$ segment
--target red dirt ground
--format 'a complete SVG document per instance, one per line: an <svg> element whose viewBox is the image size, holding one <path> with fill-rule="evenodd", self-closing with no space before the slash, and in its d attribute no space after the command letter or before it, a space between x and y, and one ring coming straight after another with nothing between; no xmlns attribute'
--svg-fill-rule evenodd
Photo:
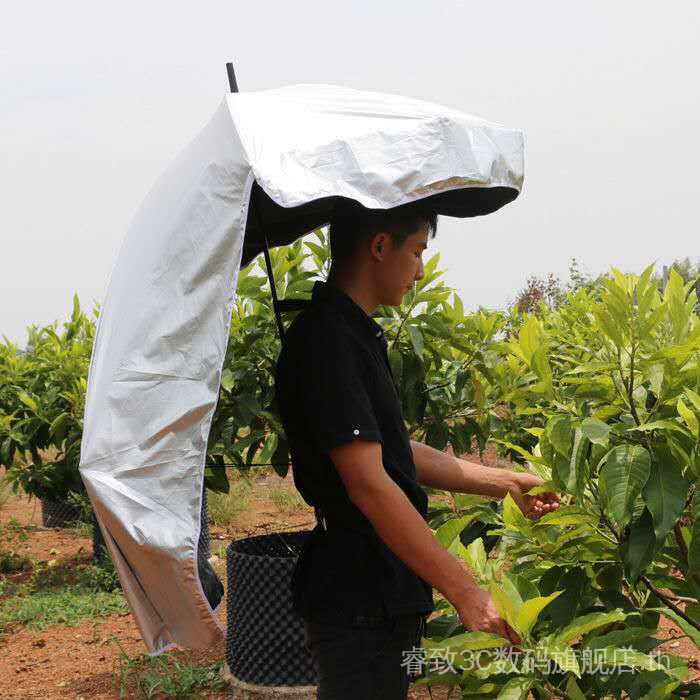
<svg viewBox="0 0 700 700"><path fill-rule="evenodd" d="M119 698L119 659L122 651L132 657L146 654L146 649L130 614L112 615L72 626L57 624L41 632L31 632L22 625L16 625L5 638L0 638L0 697L17 700L65 698L105 700ZM212 525L212 552L217 552L235 538L276 531L311 528L314 523L312 508L302 507L293 512L281 511L269 497L270 488L281 484L279 477L270 474L256 481L247 507L227 530ZM23 525L34 525L36 529L28 531L29 537L25 542L12 544L14 550L40 561L56 560L61 561L77 556L79 561L90 563L92 557L91 542L68 531L42 528L39 502L13 496L0 510L0 524L4 526L13 516ZM659 649L692 660L697 650L688 638L675 639L683 633L663 617L659 637L667 640ZM182 650L175 653L202 665L212 664L224 658L224 651L222 647L201 651ZM427 700L431 697L426 687L418 687L410 691L410 700ZM432 699L446 700L447 688L433 686ZM226 586L225 561L221 560L214 565ZM484 463L501 463L490 450L484 458ZM700 679L699 661L693 660L692 677ZM231 691L207 695L212 698L229 698ZM285 481L290 490L294 488L290 473ZM225 624L226 606L222 606L222 619ZM478 457L467 457L478 462Z"/></svg>

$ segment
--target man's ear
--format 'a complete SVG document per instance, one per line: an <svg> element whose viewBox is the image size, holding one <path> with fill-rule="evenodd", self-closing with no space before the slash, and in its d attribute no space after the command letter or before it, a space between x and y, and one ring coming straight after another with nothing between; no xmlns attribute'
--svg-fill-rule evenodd
<svg viewBox="0 0 700 700"><path fill-rule="evenodd" d="M374 235L371 244L371 250L377 249L376 250L377 253L383 253L386 247L389 236L385 233L381 232Z"/></svg>

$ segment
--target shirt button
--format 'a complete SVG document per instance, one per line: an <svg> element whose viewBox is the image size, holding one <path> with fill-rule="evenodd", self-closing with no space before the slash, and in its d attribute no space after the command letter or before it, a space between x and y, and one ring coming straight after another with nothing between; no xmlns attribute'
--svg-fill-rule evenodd
<svg viewBox="0 0 700 700"><path fill-rule="evenodd" d="M359 435L359 430L357 429L356 428L353 432L354 435Z"/></svg>

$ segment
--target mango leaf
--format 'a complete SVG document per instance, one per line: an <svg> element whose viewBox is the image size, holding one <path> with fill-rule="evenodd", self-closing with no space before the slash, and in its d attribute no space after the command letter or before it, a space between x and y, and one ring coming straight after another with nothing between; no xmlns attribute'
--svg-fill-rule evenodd
<svg viewBox="0 0 700 700"><path fill-rule="evenodd" d="M585 696L576 682L574 675L569 675L567 682L566 693L566 697L570 700L586 700Z"/></svg>
<svg viewBox="0 0 700 700"><path fill-rule="evenodd" d="M626 525L631 518L634 501L640 494L649 477L650 467L650 456L646 449L637 445L620 445L609 452L605 458L605 463L600 472L600 479L603 484L609 501L611 514L620 527Z"/></svg>
<svg viewBox="0 0 700 700"><path fill-rule="evenodd" d="M629 428L628 431L633 432L631 431L649 432L653 430L667 430L679 432L685 434L687 434L686 430L679 424L670 420L657 420L659 421L654 421Z"/></svg>
<svg viewBox="0 0 700 700"><path fill-rule="evenodd" d="M643 627L631 627L621 630L615 630L599 636L594 636L587 639L582 646L582 649L600 649L608 647L614 647L627 646L640 639L649 637L652 632L649 628Z"/></svg>
<svg viewBox="0 0 700 700"><path fill-rule="evenodd" d="M409 337L414 350L417 355L422 355L424 350L424 342L422 333L417 325L412 324L408 327Z"/></svg>
<svg viewBox="0 0 700 700"><path fill-rule="evenodd" d="M684 390L687 396L694 406L697 411L700 412L700 395L695 392L686 386Z"/></svg>
<svg viewBox="0 0 700 700"><path fill-rule="evenodd" d="M546 464L541 458L537 457L529 452L525 449L520 446L507 441L493 438L495 439L492 441L502 444L511 450L519 454L524 457L529 461L536 464L542 464L546 466Z"/></svg>
<svg viewBox="0 0 700 700"><path fill-rule="evenodd" d="M539 348L541 343L540 339L541 333L539 323L536 317L532 316L528 316L527 320L523 324L520 329L518 340L519 348L526 363L530 366L533 354Z"/></svg>
<svg viewBox="0 0 700 700"><path fill-rule="evenodd" d="M231 391L234 385L233 375L230 369L228 368L223 370L221 378L221 386L227 391Z"/></svg>
<svg viewBox="0 0 700 700"><path fill-rule="evenodd" d="M661 543L683 513L689 485L683 476L680 465L666 445L661 445L653 448L649 479L643 488L643 498L653 517L654 527L657 542Z"/></svg>
<svg viewBox="0 0 700 700"><path fill-rule="evenodd" d="M624 620L628 615L619 608L607 613L600 612L590 613L579 617L574 620L568 625L553 636L552 641L555 646L567 645L575 639L599 628Z"/></svg>
<svg viewBox="0 0 700 700"><path fill-rule="evenodd" d="M695 415L686 405L681 398L678 398L676 407L679 414L690 430L691 432L696 438L700 436L700 424L697 417Z"/></svg>
<svg viewBox="0 0 700 700"><path fill-rule="evenodd" d="M437 539L445 548L449 548L453 542L467 525L473 521L478 513L472 513L467 515L449 520L438 528L435 534Z"/></svg>
<svg viewBox="0 0 700 700"><path fill-rule="evenodd" d="M664 684L654 686L649 692L642 696L641 700L666 700L669 698L673 697L673 691L683 682L679 680L675 680Z"/></svg>
<svg viewBox="0 0 700 700"><path fill-rule="evenodd" d="M489 590L494 603L499 614L513 629L520 634L518 627L518 610L516 602L501 588L496 581L492 581Z"/></svg>
<svg viewBox="0 0 700 700"><path fill-rule="evenodd" d="M596 418L590 417L583 420L581 424L581 429L583 433L592 443L600 445L607 445L611 426Z"/></svg>
<svg viewBox="0 0 700 700"><path fill-rule="evenodd" d="M503 507L503 519L504 523L508 529L513 530L527 537L531 537L532 533L532 526L529 520L523 514L519 507L515 502L509 492L502 501Z"/></svg>
<svg viewBox="0 0 700 700"><path fill-rule="evenodd" d="M573 431L571 417L567 415L554 415L548 421L545 430L545 435L557 452L565 457L569 457L571 450L571 443Z"/></svg>
<svg viewBox="0 0 700 700"><path fill-rule="evenodd" d="M34 412L37 413L38 411L38 406L36 401L24 391L20 391L17 395L17 398Z"/></svg>
<svg viewBox="0 0 700 700"><path fill-rule="evenodd" d="M481 576L484 576L486 572L487 557L483 541L481 538L477 538L470 543L466 548L466 555L464 558L469 567Z"/></svg>
<svg viewBox="0 0 700 700"><path fill-rule="evenodd" d="M539 641L536 647L535 652L538 658L548 658L555 662L564 672L572 672L576 677L581 678L581 673L575 651L566 644L557 642L551 634Z"/></svg>
<svg viewBox="0 0 700 700"><path fill-rule="evenodd" d="M649 565L653 559L656 547L656 540L653 519L648 508L645 508L640 519L632 523L628 539L620 547L620 554L626 569L626 576L631 583L636 582L640 575Z"/></svg>
<svg viewBox="0 0 700 700"><path fill-rule="evenodd" d="M595 663L605 667L630 667L650 671L665 670L664 666L656 661L649 655L639 651L629 648L621 648L610 647L603 649L597 649L595 655Z"/></svg>
<svg viewBox="0 0 700 700"><path fill-rule="evenodd" d="M497 697L500 700L523 700L528 697L530 689L534 683L534 678L518 677L510 680L503 686Z"/></svg>
<svg viewBox="0 0 700 700"><path fill-rule="evenodd" d="M647 611L652 612L657 612L664 615L677 624L684 634L688 636L698 649L700 649L700 631L695 628L673 611L667 608L648 608Z"/></svg>
<svg viewBox="0 0 700 700"><path fill-rule="evenodd" d="M589 474L590 468L585 459L588 442L587 438L583 434L580 427L575 429L574 439L574 443L571 454L569 472L565 490L576 495L578 503L583 501L583 491Z"/></svg>
<svg viewBox="0 0 700 700"><path fill-rule="evenodd" d="M521 631L523 634L528 635L532 627L542 611L549 603L560 595L563 591L557 591L549 596L541 596L529 599L522 604L518 613L518 631Z"/></svg>
<svg viewBox="0 0 700 700"><path fill-rule="evenodd" d="M447 639L433 640L426 638L421 639L421 646L427 649L436 648L447 648L451 652L458 652L464 650L480 650L494 648L498 648L511 645L511 642L496 634L478 631L468 631Z"/></svg>
<svg viewBox="0 0 700 700"><path fill-rule="evenodd" d="M555 511L547 513L534 523L534 527L556 525L560 526L571 525L580 525L589 524L595 520L595 516L589 510L576 506L561 506Z"/></svg>

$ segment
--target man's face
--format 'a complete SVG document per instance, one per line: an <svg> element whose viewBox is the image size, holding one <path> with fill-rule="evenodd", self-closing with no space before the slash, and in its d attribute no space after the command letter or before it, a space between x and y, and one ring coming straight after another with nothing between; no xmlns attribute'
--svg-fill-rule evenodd
<svg viewBox="0 0 700 700"><path fill-rule="evenodd" d="M380 286L383 292L381 303L392 306L399 306L402 302L403 298L416 281L424 278L424 270L422 257L423 251L427 248L428 232L428 222L423 222L417 232L407 237L400 247L395 247L389 235L384 235L381 244L384 259L379 267L381 275ZM377 245L377 236L373 244Z"/></svg>

